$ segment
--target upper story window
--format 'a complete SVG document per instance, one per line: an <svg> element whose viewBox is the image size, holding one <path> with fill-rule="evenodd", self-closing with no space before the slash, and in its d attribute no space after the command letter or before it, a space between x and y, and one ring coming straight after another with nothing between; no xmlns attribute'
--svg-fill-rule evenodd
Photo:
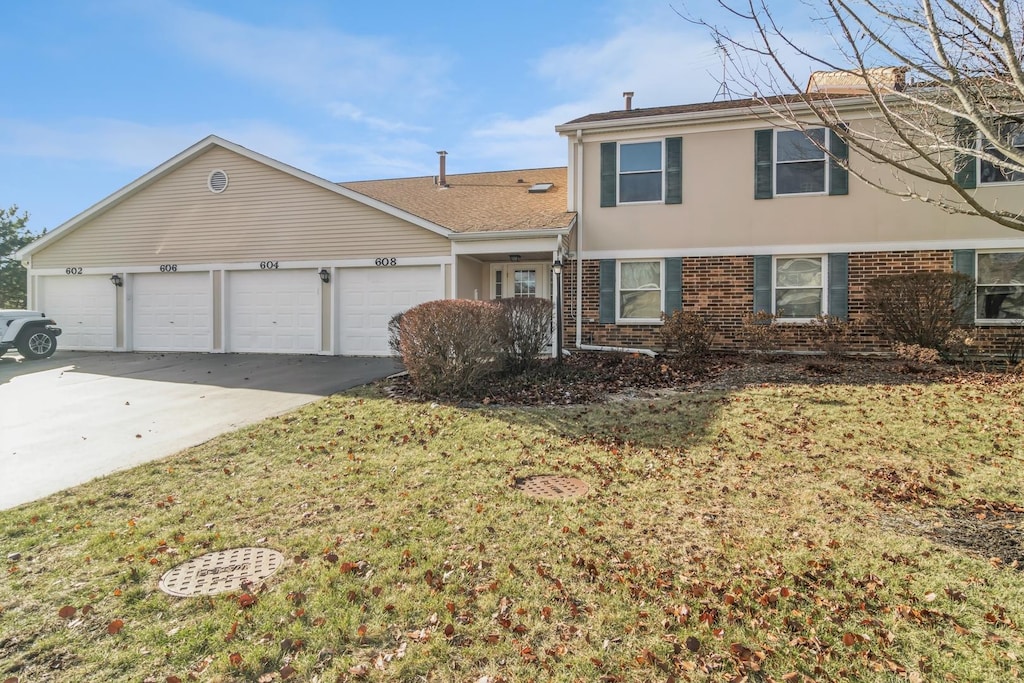
<svg viewBox="0 0 1024 683"><path fill-rule="evenodd" d="M984 320L1024 320L1024 251L1007 252L977 253L977 318Z"/></svg>
<svg viewBox="0 0 1024 683"><path fill-rule="evenodd" d="M805 131L795 131L781 130L776 132L776 195L824 193L827 186L827 168L825 148L826 128L818 128Z"/></svg>
<svg viewBox="0 0 1024 683"><path fill-rule="evenodd" d="M845 130L844 124L833 130L822 127L799 130L786 130L764 129L754 131L754 199L771 199L777 196L808 195L847 195L849 191L849 147L843 135L835 130Z"/></svg>
<svg viewBox="0 0 1024 683"><path fill-rule="evenodd" d="M682 159L683 139L679 137L670 137L659 140L636 142L603 142L600 146L600 175L599 198L601 207L614 207L620 204L649 203L682 204Z"/></svg>
<svg viewBox="0 0 1024 683"><path fill-rule="evenodd" d="M979 179L982 184L993 183L1018 182L1024 181L1024 172L1010 168L1005 167L986 159L979 159ZM1008 123L999 127L999 132L1006 145L1014 147L1024 156L1024 124L1018 123ZM999 159L1007 159L1006 155L996 150L991 141L982 139L982 148L986 153Z"/></svg>
<svg viewBox="0 0 1024 683"><path fill-rule="evenodd" d="M663 179L662 171L663 163L662 141L635 143L619 143L619 203L662 201Z"/></svg>

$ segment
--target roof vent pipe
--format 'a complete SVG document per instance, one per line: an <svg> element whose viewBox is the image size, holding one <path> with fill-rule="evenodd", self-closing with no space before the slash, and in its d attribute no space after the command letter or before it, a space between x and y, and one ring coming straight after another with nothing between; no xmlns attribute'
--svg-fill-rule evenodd
<svg viewBox="0 0 1024 683"><path fill-rule="evenodd" d="M635 93L631 91L622 92L625 99L625 111L632 111L632 99Z"/></svg>
<svg viewBox="0 0 1024 683"><path fill-rule="evenodd" d="M443 188L447 187L446 174L446 160L447 152L443 150L437 152L439 159L439 172L438 183L439 187Z"/></svg>

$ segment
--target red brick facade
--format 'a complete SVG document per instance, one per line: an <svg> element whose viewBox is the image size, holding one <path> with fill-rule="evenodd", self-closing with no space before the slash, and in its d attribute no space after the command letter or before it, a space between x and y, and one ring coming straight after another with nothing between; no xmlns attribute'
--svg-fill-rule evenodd
<svg viewBox="0 0 1024 683"><path fill-rule="evenodd" d="M684 310L700 313L716 325L718 332L716 347L722 350L743 349L742 323L744 316L753 311L753 256L709 256L682 258L682 297ZM920 271L952 271L952 250L876 252L849 253L848 300L850 319L855 325L848 345L850 352L889 352L891 347L868 321L864 296L867 283L880 275ZM583 261L582 344L659 349L661 344L658 325L623 325L599 323L599 260ZM1008 326L988 325L967 328L975 342L974 351L981 354L1006 354L1014 329ZM564 276L565 304L564 311L566 347L574 347L576 330L575 261L569 260ZM790 351L817 351L818 346L812 325L781 324L782 349Z"/></svg>

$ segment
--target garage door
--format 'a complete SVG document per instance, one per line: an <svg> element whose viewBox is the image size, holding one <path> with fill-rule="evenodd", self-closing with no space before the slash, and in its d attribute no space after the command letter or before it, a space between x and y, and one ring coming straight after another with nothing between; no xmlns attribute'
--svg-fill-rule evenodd
<svg viewBox="0 0 1024 683"><path fill-rule="evenodd" d="M109 275L41 276L38 281L37 308L56 321L64 333L58 340L58 348L85 350L110 350L115 348L116 312L116 289L109 279Z"/></svg>
<svg viewBox="0 0 1024 683"><path fill-rule="evenodd" d="M228 350L235 352L283 353L315 353L319 351L320 308L322 284L316 270L276 270L272 271L241 271L228 273Z"/></svg>
<svg viewBox="0 0 1024 683"><path fill-rule="evenodd" d="M191 273L155 273L133 275L131 281L132 349L142 351L210 351L212 347L212 295L210 275L207 271Z"/></svg>
<svg viewBox="0 0 1024 683"><path fill-rule="evenodd" d="M337 270L339 286L340 351L342 355L384 356L392 354L388 344L388 323L392 316L427 301L443 298L443 283L441 270L437 265L393 268L358 268Z"/></svg>

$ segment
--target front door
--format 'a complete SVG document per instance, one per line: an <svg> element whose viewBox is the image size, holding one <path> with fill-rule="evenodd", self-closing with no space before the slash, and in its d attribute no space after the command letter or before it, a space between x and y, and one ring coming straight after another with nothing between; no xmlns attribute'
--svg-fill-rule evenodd
<svg viewBox="0 0 1024 683"><path fill-rule="evenodd" d="M550 299L552 294L550 287L548 274L550 267L545 264L531 263L521 264L491 264L490 297L494 299L530 297L538 297Z"/></svg>

